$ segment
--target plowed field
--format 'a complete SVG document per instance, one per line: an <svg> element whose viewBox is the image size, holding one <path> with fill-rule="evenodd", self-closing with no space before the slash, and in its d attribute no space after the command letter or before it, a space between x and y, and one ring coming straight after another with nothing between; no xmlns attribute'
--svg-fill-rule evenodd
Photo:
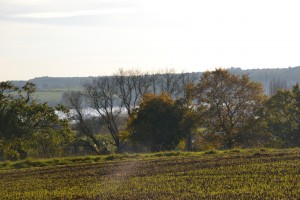
<svg viewBox="0 0 300 200"><path fill-rule="evenodd" d="M0 170L0 199L300 199L300 149L270 152L269 151L246 153L238 152L210 154L203 154L151 157L130 158L112 161L104 161L58 166L18 169Z"/></svg>

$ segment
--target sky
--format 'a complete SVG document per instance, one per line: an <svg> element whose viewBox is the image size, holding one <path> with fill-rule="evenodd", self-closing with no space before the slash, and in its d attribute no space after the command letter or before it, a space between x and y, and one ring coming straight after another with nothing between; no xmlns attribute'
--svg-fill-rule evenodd
<svg viewBox="0 0 300 200"><path fill-rule="evenodd" d="M111 75L120 68L129 69L138 68L144 71L153 71L168 68L173 68L179 72L183 71L187 72L213 70L220 67L226 68L239 67L243 69L260 68L278 68L300 66L300 1L296 0L0 0L0 81L13 80L27 80L35 77L46 76L58 77Z"/></svg>

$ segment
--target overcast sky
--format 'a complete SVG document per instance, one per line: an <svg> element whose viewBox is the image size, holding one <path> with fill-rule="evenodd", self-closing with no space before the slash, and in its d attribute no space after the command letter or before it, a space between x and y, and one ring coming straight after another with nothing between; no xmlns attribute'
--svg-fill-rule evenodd
<svg viewBox="0 0 300 200"><path fill-rule="evenodd" d="M119 68L140 68L146 71L164 68L174 68L178 71L203 71L219 67L264 68L291 67L300 65L300 0L294 0L0 0L0 81L9 80L24 80L41 76L94 76L111 74Z"/></svg>

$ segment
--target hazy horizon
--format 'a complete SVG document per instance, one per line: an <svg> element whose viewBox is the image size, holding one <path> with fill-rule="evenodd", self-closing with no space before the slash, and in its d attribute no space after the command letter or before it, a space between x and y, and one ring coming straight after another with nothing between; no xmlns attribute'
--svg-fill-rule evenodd
<svg viewBox="0 0 300 200"><path fill-rule="evenodd" d="M0 64L1 68L0 81L13 80L26 80L41 76L58 77L80 77L106 75L111 75L119 68L139 68L144 71L151 71L163 68L173 68L178 71L195 72L210 70L220 67L228 68L233 67L239 67L243 69L270 68L283 68L300 66L300 59L298 51L300 47L300 14L298 10L300 3L295 0L270 0L260 1L216 0L204 1L188 0L184 1L172 0L43 0L0 0Z"/></svg>
<svg viewBox="0 0 300 200"><path fill-rule="evenodd" d="M31 80L37 78L46 78L44 77L51 78L83 78L92 77L107 76L111 76L115 74L120 69L115 69L117 70L110 74L96 75L92 75L80 76L82 75L76 76L50 76L46 75L40 76L31 77L27 79L18 79L2 80L5 81L26 81ZM296 68L300 67L300 66L296 66L292 67L290 66L288 67L270 68L246 68L236 67L224 68L227 69L232 69L232 68L236 69L240 69L244 71L251 70L261 70L268 69L272 70L281 69ZM202 73L206 71L209 71L217 69L219 67L216 67L216 68L204 70L194 71L175 71L175 73ZM140 71L142 72L151 74L160 73L164 73L164 71L156 71L153 69L154 70L144 71ZM175 68L161 68L164 70L172 70ZM140 68L129 68L129 70L137 70ZM222 66L221 68L223 68Z"/></svg>

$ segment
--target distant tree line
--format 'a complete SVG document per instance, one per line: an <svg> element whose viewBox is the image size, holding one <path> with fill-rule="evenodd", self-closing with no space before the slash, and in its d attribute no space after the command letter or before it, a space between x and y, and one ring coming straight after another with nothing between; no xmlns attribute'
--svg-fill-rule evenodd
<svg viewBox="0 0 300 200"><path fill-rule="evenodd" d="M176 74L173 69L167 69L158 73L150 74L144 73L139 70L126 70L120 69L114 76L93 78L93 80L85 82L83 85L83 91L78 92L68 92L64 94L65 104L76 113L74 116L77 120L75 120L74 128L80 139L80 143L85 145L81 148L87 148L93 152L107 152L111 145L118 152L124 151L124 145L122 135L126 129L127 118L132 115L139 106L142 98L148 94L152 94L157 95L163 93L167 94L174 98L178 98L184 95L185 89L185 85L188 83L194 83L198 80L194 73L184 73ZM90 119L85 115L90 115L87 113L87 107L92 109L99 117L93 117L96 123L102 123L102 133L108 133L100 135L97 132L87 128L87 124ZM82 138L85 138L84 143ZM79 137L83 135L85 137Z"/></svg>
<svg viewBox="0 0 300 200"><path fill-rule="evenodd" d="M300 82L300 66L296 67L283 68L261 69L253 69L229 68L229 72L234 74L241 75L248 75L252 80L257 81L263 84L264 88L266 94L271 96L276 92L278 88L285 89L291 89L293 85ZM56 97L60 95L58 91L75 90L83 90L82 83L95 79L95 77L45 77L41 77L35 78L28 80L30 82L35 84L38 92L52 92L56 94L54 99L51 95L46 95L45 98L41 97L41 100L48 103L50 105L56 105L62 103L60 98ZM12 81L13 84L21 88L27 81L16 81ZM193 73L198 79L202 74L202 72ZM148 73L148 75L153 75L157 74L157 72L153 73ZM163 73L162 71L158 73Z"/></svg>
<svg viewBox="0 0 300 200"><path fill-rule="evenodd" d="M124 70L120 69L114 76L96 78L82 85L84 90L76 93L70 92L65 94L65 98L71 109L76 110L76 118L81 119L76 121L74 128L79 135L84 134L83 126L90 117L83 118L87 106L98 113L98 117L93 117L95 123L102 124L101 135L98 130L85 135L89 144L88 147L93 147L93 152L110 152L113 145L117 152L128 151L155 151L176 149L197 150L212 148L222 149L239 147L246 148L262 146L271 147L292 147L300 144L286 141L287 132L287 125L283 124L284 118L279 124L286 129L280 133L276 133L271 115L281 115L280 108L271 110L269 101L278 101L277 95L284 91L295 98L296 84L293 90L287 90L284 84L274 84L275 95L268 97L265 93L261 83L253 81L246 75L233 74L223 69L203 73L200 78L192 74L183 73L177 74L172 70L150 75L137 70ZM293 105L289 112L297 114L299 107ZM294 137L299 137L299 129L295 129ZM299 119L295 119L294 123L298 124ZM95 144L97 137L100 142ZM77 101L73 101L76 96Z"/></svg>
<svg viewBox="0 0 300 200"><path fill-rule="evenodd" d="M34 84L27 83L20 88L9 82L2 82L0 86L0 160L25 158L29 157L48 157L70 155L103 154L114 152L144 152L174 150L197 150L266 147L281 148L300 147L300 90L297 83L289 90L284 82L274 80L270 85L273 89L272 96L266 96L261 83L251 80L248 75L233 74L223 68L205 72L199 77L194 73L176 73L171 69L167 69L158 73L145 73L139 70L129 70L119 69L113 76L101 77L96 77L87 81L82 84L82 90L66 92L63 97L66 106L51 107L32 98L35 88Z"/></svg>

